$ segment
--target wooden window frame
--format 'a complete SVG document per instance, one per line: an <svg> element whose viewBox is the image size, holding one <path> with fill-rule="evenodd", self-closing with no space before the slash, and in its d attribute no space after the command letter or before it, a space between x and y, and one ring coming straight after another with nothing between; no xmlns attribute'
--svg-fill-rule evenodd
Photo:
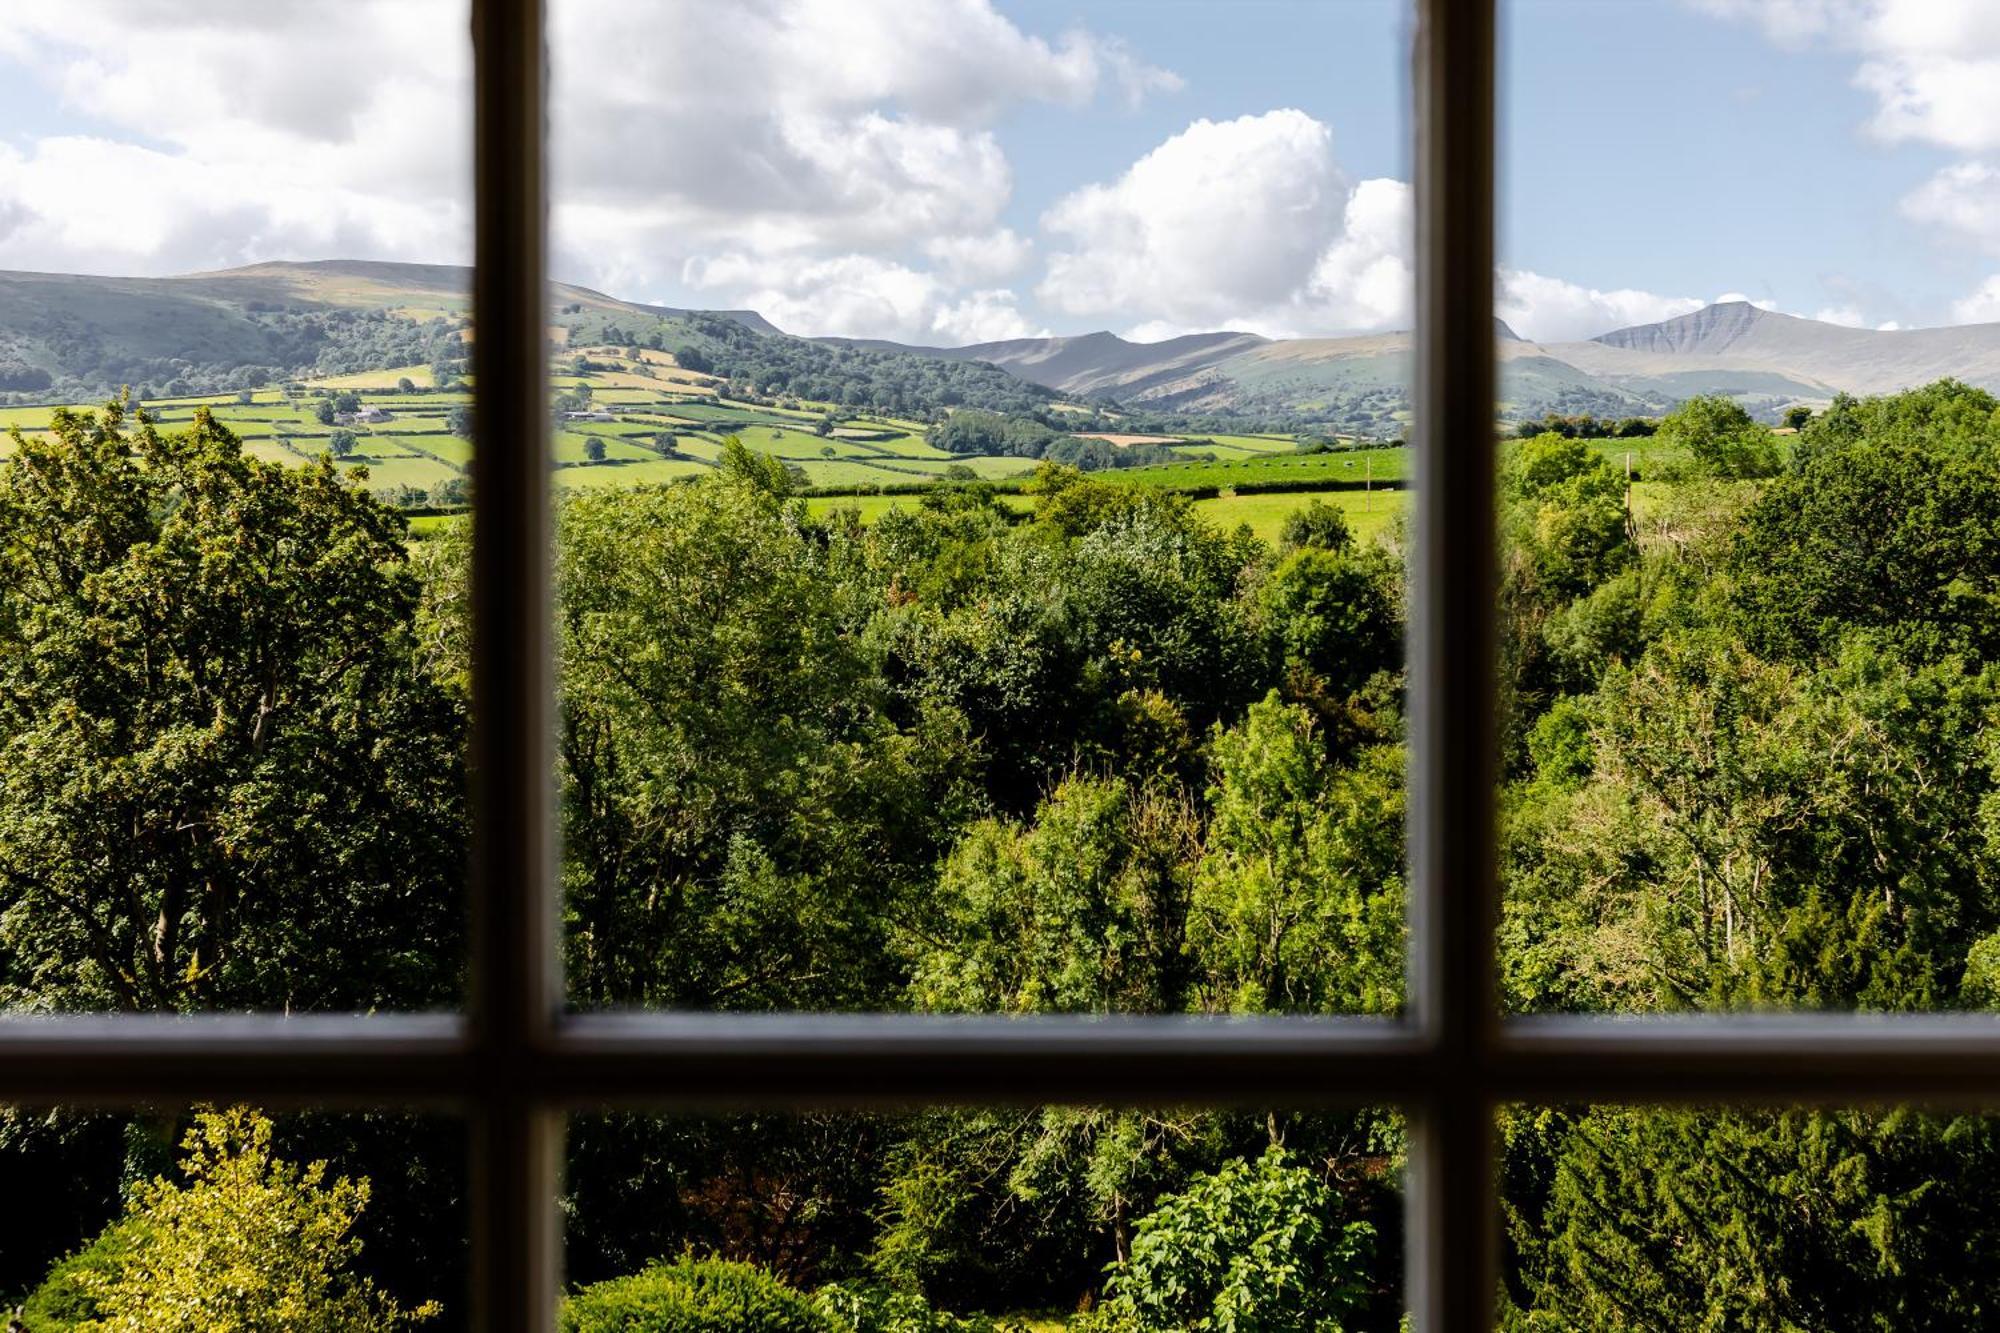
<svg viewBox="0 0 2000 1333"><path fill-rule="evenodd" d="M471 989L463 1016L0 1016L0 1101L129 1106L237 1099L270 1106L425 1108L463 1116L471 1130L474 1326L509 1333L551 1330L560 1282L557 1200L563 1115L608 1106L677 1111L957 1104L1398 1105L1411 1117L1406 1296L1419 1330L1485 1333L1497 1290L1494 1108L1504 1103L1716 1103L1981 1106L2000 1100L2000 1025L1975 1015L1628 1018L1502 1017L1496 971L1494 475L1492 450L1496 378L1493 327L1496 0L1415 0L1413 55L1417 288L1410 702L1410 1012L1408 1018L945 1018L913 1015L566 1014L557 942L545 281L545 0L473 0L476 168L475 372L482 422L473 468L473 832Z"/></svg>

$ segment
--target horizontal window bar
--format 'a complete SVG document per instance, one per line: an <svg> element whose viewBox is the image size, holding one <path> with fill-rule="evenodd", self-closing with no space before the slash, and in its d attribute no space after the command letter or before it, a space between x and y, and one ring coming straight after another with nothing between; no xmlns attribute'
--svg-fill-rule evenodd
<svg viewBox="0 0 2000 1333"><path fill-rule="evenodd" d="M566 1018L547 1046L487 1068L457 1015L8 1016L0 1019L0 1102L126 1102L242 1099L277 1104L468 1104L501 1088L550 1103L703 1107L957 1102L1408 1103L1472 1085L1496 1099L1538 1102L1957 1102L2000 1106L2000 1018L1986 1015L1715 1015L1672 1017L1541 1017L1512 1020L1476 1070L1397 1020L1360 1018L1140 1018L627 1013Z"/></svg>
<svg viewBox="0 0 2000 1333"><path fill-rule="evenodd" d="M645 1102L666 1091L678 1102L768 1102L903 1103L915 1101L1232 1103L1301 1100L1342 1103L1391 1102L1417 1095L1428 1082L1426 1041L1412 1025L1385 1018L1178 1018L1174 1017L632 1014L583 1015L564 1023L559 1055L567 1097Z"/></svg>
<svg viewBox="0 0 2000 1333"><path fill-rule="evenodd" d="M1860 1014L1800 1013L1661 1016L1544 1016L1511 1020L1503 1028L1485 1078L1498 1098L1544 1103L1579 1102L1821 1104L1908 1103L2000 1106L2000 1014Z"/></svg>
<svg viewBox="0 0 2000 1333"><path fill-rule="evenodd" d="M124 1103L244 1100L276 1104L351 1106L390 1103L418 1105L462 1101L475 1076L464 1019L452 1014L162 1015L8 1015L0 1018L0 1103Z"/></svg>

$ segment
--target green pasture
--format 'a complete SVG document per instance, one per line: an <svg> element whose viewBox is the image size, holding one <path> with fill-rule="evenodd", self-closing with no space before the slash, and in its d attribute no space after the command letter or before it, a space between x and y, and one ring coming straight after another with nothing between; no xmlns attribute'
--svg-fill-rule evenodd
<svg viewBox="0 0 2000 1333"><path fill-rule="evenodd" d="M1319 481L1364 484L1369 480L1388 481L1405 479L1409 464L1409 450L1405 447L1314 454L1297 454L1156 465L1106 471L1098 475L1121 484L1173 487L1177 489L1226 488L1253 483Z"/></svg>
<svg viewBox="0 0 2000 1333"><path fill-rule="evenodd" d="M1406 511L1410 495L1401 491L1362 492L1338 491L1330 492L1290 492L1217 497L1193 502L1196 512L1225 532L1246 524L1261 540L1275 544L1287 516L1316 499L1340 509L1358 541L1372 541L1389 532L1399 517ZM857 511L863 523L873 523L890 510L916 508L922 499L915 494L820 497L807 499L808 512L821 517L843 509ZM997 498L1002 505L1020 514L1032 512L1034 501L1029 495L1002 494Z"/></svg>
<svg viewBox="0 0 2000 1333"><path fill-rule="evenodd" d="M914 494L820 497L809 498L806 503L809 514L823 517L842 510L856 511L864 524L874 523L884 514L896 509L915 509L922 498ZM1033 511L1033 498L1027 496L1004 494L996 497L1002 506L1022 515Z"/></svg>
<svg viewBox="0 0 2000 1333"><path fill-rule="evenodd" d="M1038 460L1015 456L953 456L937 465L939 472L954 464L968 467L983 480L995 480L1025 476L1032 473L1040 465ZM1107 472L1093 475L1109 475Z"/></svg>
<svg viewBox="0 0 2000 1333"><path fill-rule="evenodd" d="M426 435L417 436L386 436L408 452L429 456L456 468L466 467L470 463L472 448L469 442L454 435Z"/></svg>
<svg viewBox="0 0 2000 1333"><path fill-rule="evenodd" d="M936 474L916 470L913 464L910 471L898 471L879 465L844 459L814 459L795 462L804 473L810 486L885 485L923 481Z"/></svg>
<svg viewBox="0 0 2000 1333"><path fill-rule="evenodd" d="M1340 509L1356 539L1367 543L1388 532L1399 516L1406 512L1410 497L1408 491L1344 492L1289 492L1230 495L1194 501L1194 509L1214 525L1228 531L1245 524L1262 540L1275 544L1287 516L1316 499Z"/></svg>
<svg viewBox="0 0 2000 1333"><path fill-rule="evenodd" d="M711 470L703 463L649 456L642 461L608 463L603 465L557 468L553 474L556 484L563 489L577 489L607 486L630 486L666 482L706 473Z"/></svg>
<svg viewBox="0 0 2000 1333"><path fill-rule="evenodd" d="M356 457L345 461L343 465L350 470L366 468L367 484L371 490L382 490L405 485L425 490L461 475L458 470L430 457L411 453L387 457Z"/></svg>

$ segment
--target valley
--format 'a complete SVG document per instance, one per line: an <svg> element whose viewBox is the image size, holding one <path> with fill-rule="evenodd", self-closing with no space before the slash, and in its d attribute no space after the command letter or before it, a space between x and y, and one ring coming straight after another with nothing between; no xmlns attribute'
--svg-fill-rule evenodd
<svg viewBox="0 0 2000 1333"><path fill-rule="evenodd" d="M1267 537L1308 496L1329 500L1364 531L1387 526L1407 472L1409 341L1407 334L1279 340L1228 331L1137 344L1107 332L951 347L788 335L753 311L696 311L631 302L571 284L551 285L552 478L563 491L675 482L711 471L727 437L784 464L796 491L820 508L848 502L873 515L949 478L1020 492L1045 455L1133 484L1184 493L1226 523L1241 517ZM58 404L87 408L127 386L164 427L175 427L205 406L259 458L299 464L326 453L427 531L466 504L474 392L463 376L472 329L463 267L328 260L269 264L179 278L139 279L0 273L0 411L0 428L46 431ZM1737 303L1576 343L1538 345L1496 320L1506 422L1558 413L1653 419L1692 395L1730 396L1767 421L1792 404L1822 405L1841 392L1881 392L1951 374L1977 385L2000 384L2000 326L1891 332L1838 328ZM937 446L930 427L969 408L1020 425L1023 435L981 452Z"/></svg>

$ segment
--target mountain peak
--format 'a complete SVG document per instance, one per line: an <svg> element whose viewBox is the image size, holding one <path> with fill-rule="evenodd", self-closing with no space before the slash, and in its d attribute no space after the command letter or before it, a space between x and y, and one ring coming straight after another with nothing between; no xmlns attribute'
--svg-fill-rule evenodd
<svg viewBox="0 0 2000 1333"><path fill-rule="evenodd" d="M1621 328L1594 338L1596 343L1639 351L1712 354L1723 353L1767 321L1794 321L1795 317L1778 314L1742 300L1715 303L1694 312L1650 324Z"/></svg>

